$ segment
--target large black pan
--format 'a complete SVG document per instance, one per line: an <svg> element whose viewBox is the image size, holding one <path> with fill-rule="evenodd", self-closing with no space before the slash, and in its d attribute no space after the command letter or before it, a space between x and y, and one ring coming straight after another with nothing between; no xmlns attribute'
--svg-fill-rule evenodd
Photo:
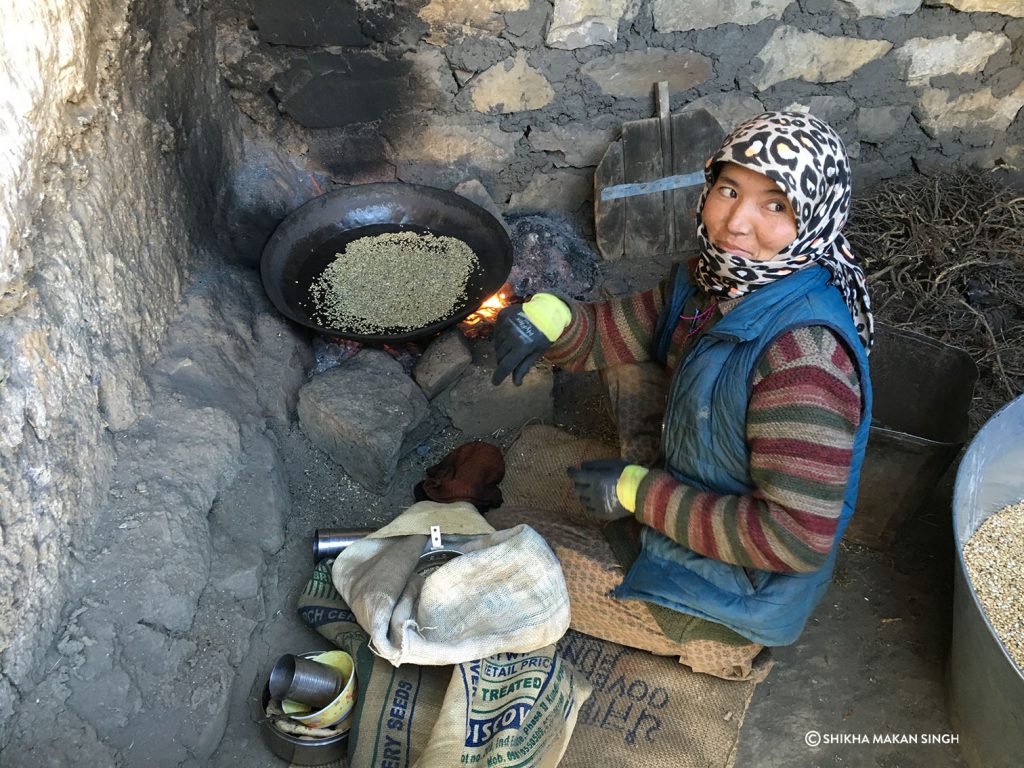
<svg viewBox="0 0 1024 768"><path fill-rule="evenodd" d="M509 237L499 222L487 211L455 193L426 186L401 183L372 183L336 189L309 201L297 209L282 221L264 248L261 263L262 280L268 296L282 314L301 325L335 336L366 343L402 342L433 334L465 318L501 288L508 276L512 263L512 247ZM448 316L419 329L389 328L378 334L356 333L349 329L324 327L313 320L309 292L311 284L350 242L361 237L396 231L411 231L451 236L466 242L478 257L479 265L468 279L464 298Z"/></svg>

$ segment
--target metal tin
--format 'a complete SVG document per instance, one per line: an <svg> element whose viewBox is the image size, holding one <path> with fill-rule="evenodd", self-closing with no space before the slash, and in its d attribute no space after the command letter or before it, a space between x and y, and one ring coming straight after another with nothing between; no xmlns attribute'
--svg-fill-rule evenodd
<svg viewBox="0 0 1024 768"><path fill-rule="evenodd" d="M264 742L272 753L293 765L310 766L322 766L345 759L347 754L349 730L345 730L337 735L321 739L301 738L278 730L264 714L270 698L269 686L264 686L261 702L261 734Z"/></svg>
<svg viewBox="0 0 1024 768"><path fill-rule="evenodd" d="M1024 396L1020 396L991 417L973 439L958 468L953 499L953 525L957 554L955 575L952 642L950 651L948 688L951 719L960 736L959 747L970 768L1007 768L1019 766L1024 752L1024 673L1013 661L984 613L967 571L963 556L963 545L989 516L1024 497Z"/></svg>
<svg viewBox="0 0 1024 768"><path fill-rule="evenodd" d="M322 528L314 530L313 543L313 556L315 564L325 558L335 557L352 544L373 533L374 529L338 528Z"/></svg>
<svg viewBox="0 0 1024 768"><path fill-rule="evenodd" d="M462 553L453 549L428 550L419 556L415 570L415 573L422 576L426 576L432 573L446 563L461 555Z"/></svg>

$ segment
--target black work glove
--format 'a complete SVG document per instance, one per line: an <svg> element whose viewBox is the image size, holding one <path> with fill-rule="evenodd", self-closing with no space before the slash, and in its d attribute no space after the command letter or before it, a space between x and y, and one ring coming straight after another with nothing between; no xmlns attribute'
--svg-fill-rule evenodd
<svg viewBox="0 0 1024 768"><path fill-rule="evenodd" d="M568 473L574 482L580 501L591 516L600 521L609 521L633 515L619 502L616 492L616 485L623 470L629 463L620 459L601 459L584 462L579 469L569 468Z"/></svg>
<svg viewBox="0 0 1024 768"><path fill-rule="evenodd" d="M553 344L538 327L532 323L523 311L521 305L517 304L505 308L499 312L494 325L493 339L496 356L496 369L492 378L492 384L499 385L511 372L514 385L519 386L528 371L544 352Z"/></svg>

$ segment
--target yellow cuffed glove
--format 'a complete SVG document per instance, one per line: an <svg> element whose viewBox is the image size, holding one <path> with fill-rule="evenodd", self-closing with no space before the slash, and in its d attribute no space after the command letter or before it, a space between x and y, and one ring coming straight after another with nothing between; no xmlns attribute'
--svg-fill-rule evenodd
<svg viewBox="0 0 1024 768"><path fill-rule="evenodd" d="M571 309L566 303L554 295L546 293L538 293L522 305L522 311L533 324L552 342L557 340L571 321Z"/></svg>
<svg viewBox="0 0 1024 768"><path fill-rule="evenodd" d="M620 504L631 513L636 513L638 488L640 484L650 471L647 467L632 464L626 466L622 471L616 484L615 491Z"/></svg>

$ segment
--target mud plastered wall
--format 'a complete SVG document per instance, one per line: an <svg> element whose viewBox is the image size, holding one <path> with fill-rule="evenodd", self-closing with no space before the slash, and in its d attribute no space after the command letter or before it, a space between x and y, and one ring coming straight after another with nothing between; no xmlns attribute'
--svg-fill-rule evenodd
<svg viewBox="0 0 1024 768"><path fill-rule="evenodd" d="M140 3L123 0L18 0L5 13L0 96L0 242L0 569L0 726L54 637L77 539L106 491L112 462L110 434L129 427L145 409L148 394L139 371L155 354L191 269L202 260L224 135L230 133L230 115L219 109L211 32L204 31L196 2Z"/></svg>
<svg viewBox="0 0 1024 768"><path fill-rule="evenodd" d="M1018 114L1024 101L1024 70L1021 66L1024 5L1018 0L952 0L922 4L921 0L766 0L760 3L662 0L438 0L383 3L372 0L298 0L285 6L270 0L247 0L220 8L221 65L235 102L255 131L347 183L394 179L448 186L472 177L482 180L498 203L508 210L582 209L591 193L593 168L623 121L653 115L652 83L668 80L673 111L704 106L727 128L761 109L807 109L834 124L847 141L861 186L915 169L968 165L1020 165L1024 134Z"/></svg>

